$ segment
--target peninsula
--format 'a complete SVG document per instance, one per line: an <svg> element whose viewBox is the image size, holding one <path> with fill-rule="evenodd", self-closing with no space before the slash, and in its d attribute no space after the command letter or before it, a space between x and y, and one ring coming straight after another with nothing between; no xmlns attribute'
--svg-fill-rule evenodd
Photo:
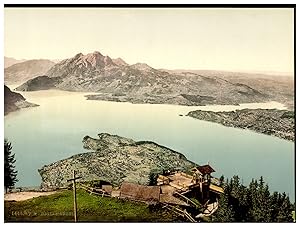
<svg viewBox="0 0 300 227"><path fill-rule="evenodd" d="M123 181L144 185L148 185L151 174L157 174L161 173L165 170L179 170L183 171L188 170L197 165L186 159L185 155L150 141L141 141L137 142L131 139L105 133L100 133L97 140L86 135L83 139L83 147L91 152L78 154L73 156L42 167L39 171L42 178L42 188L55 188L64 187L68 184L66 180L70 178L73 168L77 170L83 181L102 180L110 183L116 186L120 185Z"/></svg>
<svg viewBox="0 0 300 227"><path fill-rule="evenodd" d="M274 136L291 141L295 141L295 118L294 111L285 110L269 109L244 109L240 110L226 112L220 112L204 111L198 110L189 112L187 115L188 116L201 120L213 122L221 124L225 126L252 130L256 132Z"/></svg>

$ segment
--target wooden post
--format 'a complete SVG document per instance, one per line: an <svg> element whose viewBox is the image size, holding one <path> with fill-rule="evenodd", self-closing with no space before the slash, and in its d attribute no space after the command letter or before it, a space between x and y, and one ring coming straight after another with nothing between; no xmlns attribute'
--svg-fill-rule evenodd
<svg viewBox="0 0 300 227"><path fill-rule="evenodd" d="M203 201L203 187L201 179L199 183L201 196L201 201Z"/></svg>
<svg viewBox="0 0 300 227"><path fill-rule="evenodd" d="M73 178L71 179L66 180L69 181L67 182L72 181L73 183L73 193L74 209L74 222L77 222L77 207L76 192L76 180L81 178L82 177L77 177L75 176L76 174L74 169L73 172Z"/></svg>

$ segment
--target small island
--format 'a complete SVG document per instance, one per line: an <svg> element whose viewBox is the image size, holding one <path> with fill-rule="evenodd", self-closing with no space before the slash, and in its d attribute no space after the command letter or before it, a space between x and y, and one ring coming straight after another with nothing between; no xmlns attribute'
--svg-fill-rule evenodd
<svg viewBox="0 0 300 227"><path fill-rule="evenodd" d="M291 141L295 141L295 116L294 111L288 110L266 109L243 109L239 110L227 112L223 112L204 111L198 110L189 112L187 115L188 116L201 120L213 122L221 124L225 126L252 130L256 132L274 136Z"/></svg>

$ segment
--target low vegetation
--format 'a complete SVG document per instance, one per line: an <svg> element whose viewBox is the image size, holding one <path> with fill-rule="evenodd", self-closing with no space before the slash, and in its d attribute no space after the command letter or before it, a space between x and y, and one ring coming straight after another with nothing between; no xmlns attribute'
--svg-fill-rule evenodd
<svg viewBox="0 0 300 227"><path fill-rule="evenodd" d="M77 193L78 215L78 221L81 222L176 222L180 221L177 217L160 207L161 206L148 205L144 203L122 200L115 198L110 198L91 195L82 190L78 190ZM49 196L39 197L24 201L14 202L16 201L5 202L5 222L73 222L73 194L71 190L65 190Z"/></svg>

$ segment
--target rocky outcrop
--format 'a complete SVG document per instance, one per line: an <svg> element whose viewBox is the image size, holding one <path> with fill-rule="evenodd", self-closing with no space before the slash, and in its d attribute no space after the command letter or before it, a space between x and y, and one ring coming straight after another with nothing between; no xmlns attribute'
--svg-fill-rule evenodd
<svg viewBox="0 0 300 227"><path fill-rule="evenodd" d="M23 83L38 76L43 76L51 67L55 65L55 63L49 60L40 59L38 60L30 60L15 64L7 68L5 68L4 73L4 79L6 84L18 84Z"/></svg>
<svg viewBox="0 0 300 227"><path fill-rule="evenodd" d="M86 55L80 53L71 58L63 60L52 67L42 76L29 81L16 89L22 91L32 91L44 89L57 89L71 91L94 92L99 93L87 96L88 99L138 103L160 103L198 106L212 104L230 104L234 105L239 103L260 102L275 100L273 95L269 93L265 93L264 89L260 89L243 82L233 82L214 75L197 74L190 72L173 72L156 69L144 63L138 63L130 65L121 59L112 59L108 56L104 56L99 52L95 51ZM39 83L35 83L38 79Z"/></svg>
<svg viewBox="0 0 300 227"><path fill-rule="evenodd" d="M38 170L42 178L42 188L48 188L63 187L68 185L67 179L71 177L73 169L78 170L78 175L82 177L81 181L99 180L103 180L116 186L120 185L123 181L145 185L149 184L149 176L153 173L160 173L166 170L174 169L183 170L188 170L196 165L190 161L182 154L173 150L150 141L142 141L136 142L131 139L105 133L101 133L98 140L87 136L83 137L83 147L92 151L86 153L78 154L63 160L58 161L49 165L44 166Z"/></svg>
<svg viewBox="0 0 300 227"><path fill-rule="evenodd" d="M14 92L11 91L8 87L4 85L4 115L6 115L11 112L16 111L22 108L34 107L39 106L39 105L28 102L25 99L21 94Z"/></svg>
<svg viewBox="0 0 300 227"><path fill-rule="evenodd" d="M115 58L117 59L112 59L112 60L116 65L121 66L126 66L130 65L128 64L121 58Z"/></svg>
<svg viewBox="0 0 300 227"><path fill-rule="evenodd" d="M54 89L59 82L60 81L59 78L50 78L47 76L38 76L38 77L31 79L26 82L17 88L16 90L21 91L32 91L43 90Z"/></svg>
<svg viewBox="0 0 300 227"><path fill-rule="evenodd" d="M204 111L198 110L189 112L187 115L188 116L201 120L209 121L218 123L229 127L233 127L252 130L261 133L274 136L288 140L295 141L295 116L294 111L285 110L269 109L244 109L228 112L220 112Z"/></svg>

